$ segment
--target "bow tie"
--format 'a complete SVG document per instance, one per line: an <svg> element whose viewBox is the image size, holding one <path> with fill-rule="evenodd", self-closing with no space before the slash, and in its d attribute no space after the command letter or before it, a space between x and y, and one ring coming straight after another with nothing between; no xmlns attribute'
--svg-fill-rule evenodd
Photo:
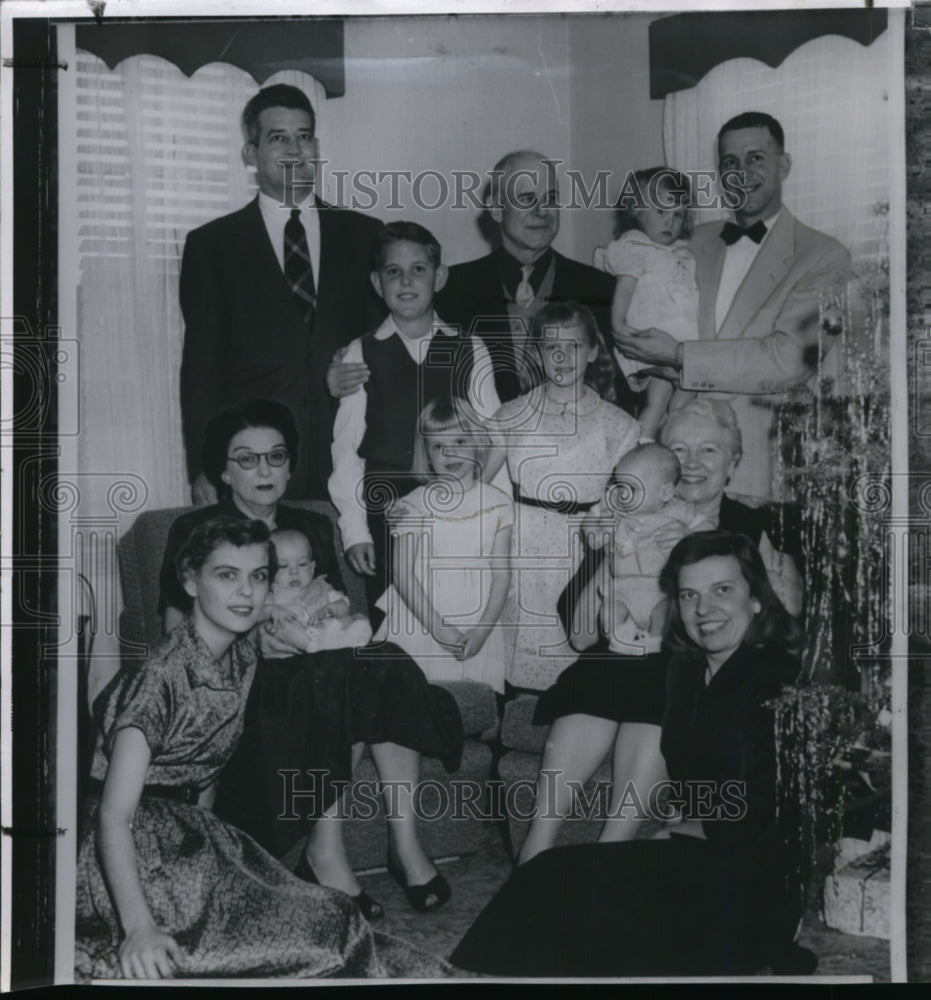
<svg viewBox="0 0 931 1000"><path fill-rule="evenodd" d="M725 223L719 235L727 246L733 245L743 237L747 237L757 244L761 243L767 231L764 221L759 220L748 228L743 228L732 222Z"/></svg>

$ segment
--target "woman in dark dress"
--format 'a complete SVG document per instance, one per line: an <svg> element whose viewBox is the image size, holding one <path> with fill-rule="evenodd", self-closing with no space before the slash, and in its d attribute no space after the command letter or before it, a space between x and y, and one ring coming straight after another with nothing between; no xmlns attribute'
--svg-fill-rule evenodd
<svg viewBox="0 0 931 1000"><path fill-rule="evenodd" d="M765 966L784 972L799 954L792 943L799 915L795 853L776 814L776 762L773 716L765 704L800 673L793 651L800 642L799 627L774 594L757 549L744 537L716 530L687 536L676 545L662 574L661 587L670 604L664 638L670 654L661 747L670 775L668 803L657 801L655 790L638 789L639 798L668 821L661 834L651 840L561 847L544 852L519 867L464 938L450 959L456 967L493 974L521 976L745 975Z"/></svg>
<svg viewBox="0 0 931 1000"><path fill-rule="evenodd" d="M658 745L665 693L664 658L658 653L639 658L611 654L606 640L593 631L586 635L579 622L598 622L586 600L592 600L603 551L591 552L564 596L585 612L573 615L574 644L585 651L538 700L534 720L537 725L552 723L540 771L556 771L556 781L539 780L536 815L519 853L520 864L554 845L562 822L571 805L571 780L584 786L612 747L614 784L608 815L600 837L601 841L633 840L643 820L632 813L617 815L628 783L649 786L663 777L665 769ZM660 441L678 456L682 472L676 494L694 505L698 514L724 530L744 534L762 551L773 588L794 615L801 610L801 587L792 557L798 558L801 533L792 508L751 507L724 494L725 485L741 457L741 433L732 407L724 400L694 400L670 413L660 431Z"/></svg>
<svg viewBox="0 0 931 1000"><path fill-rule="evenodd" d="M404 788L417 784L421 753L438 758L450 771L458 767L462 745L462 723L454 698L446 691L428 683L419 667L399 649L393 658L381 647L378 659L368 659L351 649L325 650L309 654L268 629L261 633L262 660L249 696L243 737L221 779L215 808L219 816L250 834L271 853L281 857L302 835L307 838L296 872L303 877L349 893L370 920L382 915L381 906L362 891L344 852L338 791L349 783L365 743L370 745L379 776ZM181 515L171 526L162 568L160 606L166 633L183 617L188 602L175 573L175 554L195 526L220 514L263 520L271 529L293 529L308 537L318 576L324 574L332 587L342 589L331 524L326 516L280 504L297 454L298 436L291 411L279 403L256 400L218 414L206 428L203 465L222 502ZM409 886L408 899L421 910L440 905L448 899L451 890L419 843L413 810L396 802L389 818L391 849ZM292 772L294 792L316 791L314 796L295 794L289 816L284 808L286 787L281 772Z"/></svg>

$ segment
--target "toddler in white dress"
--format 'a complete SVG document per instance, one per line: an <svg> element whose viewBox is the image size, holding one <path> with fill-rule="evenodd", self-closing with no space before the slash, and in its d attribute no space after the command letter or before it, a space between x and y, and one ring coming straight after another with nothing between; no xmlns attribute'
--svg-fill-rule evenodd
<svg viewBox="0 0 931 1000"><path fill-rule="evenodd" d="M503 693L507 655L504 632L498 623L511 581L509 557L514 513L512 498L492 484L482 482L482 472L490 441L486 430L471 405L462 399L445 397L431 401L420 414L412 468L423 484L397 502L389 513L392 541L391 585L376 605L386 613L374 641L391 641L413 657L430 682L468 679L489 684L496 692Z"/></svg>
<svg viewBox="0 0 931 1000"><path fill-rule="evenodd" d="M687 243L689 232L687 207L690 197L689 180L678 172L662 167L656 167L634 173L635 184L624 190L618 203L617 239L606 248L605 269L618 278L612 305L612 327L616 331L660 329L681 341L698 339L698 291L695 274L696 261ZM654 438L673 392L672 383L660 378L637 378L638 374L645 366L616 352L620 366L635 390L647 389L646 404L639 417L644 437Z"/></svg>

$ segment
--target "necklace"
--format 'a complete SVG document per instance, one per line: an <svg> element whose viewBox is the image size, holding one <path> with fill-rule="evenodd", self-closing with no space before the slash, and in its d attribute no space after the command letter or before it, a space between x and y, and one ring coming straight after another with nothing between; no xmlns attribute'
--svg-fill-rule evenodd
<svg viewBox="0 0 931 1000"><path fill-rule="evenodd" d="M559 417L564 417L570 414L577 414L579 405L583 397L581 395L564 400L555 399L550 395L548 391L544 390L544 410L547 410L547 404L551 404L552 409L548 411Z"/></svg>

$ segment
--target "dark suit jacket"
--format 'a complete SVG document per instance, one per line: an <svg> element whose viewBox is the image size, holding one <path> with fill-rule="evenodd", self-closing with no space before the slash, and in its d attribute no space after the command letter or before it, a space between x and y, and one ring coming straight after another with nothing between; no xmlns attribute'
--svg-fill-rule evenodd
<svg viewBox="0 0 931 1000"><path fill-rule="evenodd" d="M507 251L498 249L484 257L450 267L447 284L437 296L436 312L447 323L459 325L463 331L481 337L488 348L495 366L496 389L502 402L515 398L520 392L515 374L498 364L499 358L508 354L502 351L502 341L507 344L510 338L507 299L502 287L499 255ZM551 301L574 300L590 308L610 347L611 318L610 313L615 284L614 277L593 267L573 260L553 251L555 262L554 280ZM623 374L616 370L615 385L618 405L633 415L636 401Z"/></svg>
<svg viewBox="0 0 931 1000"><path fill-rule="evenodd" d="M312 333L308 334L277 260L256 199L241 210L214 220L188 234L180 274L180 300L186 326L181 373L181 405L189 474L192 480L200 472L203 431L207 422L219 410L257 397L282 401L292 409L301 438L301 450L287 495L303 499L327 499L333 405L325 385L325 373L335 351L380 322L385 313L369 282L371 244L381 223L360 214L318 203L321 241L320 273L317 277L317 309Z"/></svg>

